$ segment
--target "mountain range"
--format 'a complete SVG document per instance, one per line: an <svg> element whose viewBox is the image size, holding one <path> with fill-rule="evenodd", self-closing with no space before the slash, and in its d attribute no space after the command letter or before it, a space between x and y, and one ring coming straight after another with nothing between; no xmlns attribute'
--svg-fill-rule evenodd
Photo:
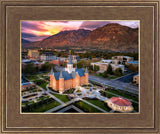
<svg viewBox="0 0 160 134"><path fill-rule="evenodd" d="M40 48L46 48L61 47L68 46L66 47L74 46L86 48L94 48L110 50L115 51L120 51L133 52L138 51L138 28L135 29L115 23L110 23L112 24L108 24L102 27L100 27L92 31L83 29L66 31L59 32L58 34L50 36L47 38L37 42L25 43L25 45L22 41L22 47L27 48L37 47Z"/></svg>

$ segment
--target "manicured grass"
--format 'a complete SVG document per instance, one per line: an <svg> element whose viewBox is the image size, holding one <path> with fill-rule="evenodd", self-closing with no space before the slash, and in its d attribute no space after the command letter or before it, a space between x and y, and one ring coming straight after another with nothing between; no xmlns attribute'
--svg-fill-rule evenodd
<svg viewBox="0 0 160 134"><path fill-rule="evenodd" d="M138 112L139 112L139 105L136 103L132 102L132 106L133 106L135 111Z"/></svg>
<svg viewBox="0 0 160 134"><path fill-rule="evenodd" d="M28 101L26 102L22 102L23 107L24 106L28 104L29 106L29 104L33 104L35 102L33 101Z"/></svg>
<svg viewBox="0 0 160 134"><path fill-rule="evenodd" d="M38 85L44 89L46 89L46 87L48 83L49 82L45 82L45 83L40 84L42 85Z"/></svg>
<svg viewBox="0 0 160 134"><path fill-rule="evenodd" d="M72 94L75 90L75 88L70 88L72 89L65 90L64 93L65 94Z"/></svg>
<svg viewBox="0 0 160 134"><path fill-rule="evenodd" d="M92 87L92 85L90 84L86 84L82 85L82 87Z"/></svg>
<svg viewBox="0 0 160 134"><path fill-rule="evenodd" d="M36 100L38 101L42 101L46 99L47 99L51 98L47 95L48 96L42 96L38 99Z"/></svg>
<svg viewBox="0 0 160 134"><path fill-rule="evenodd" d="M74 105L81 109L82 109L82 111L86 112L95 113L103 112L99 110L86 103L82 101L78 101L77 103L76 101Z"/></svg>
<svg viewBox="0 0 160 134"><path fill-rule="evenodd" d="M111 110L113 110L107 106L108 105L103 102L97 99L94 100L86 100L89 102L103 109L108 112Z"/></svg>
<svg viewBox="0 0 160 134"><path fill-rule="evenodd" d="M38 85L44 89L46 89L46 87L48 83L49 82L47 82L44 80L40 80L42 79L38 80L33 81Z"/></svg>
<svg viewBox="0 0 160 134"><path fill-rule="evenodd" d="M45 104L33 110L33 112L44 112L48 110L58 106L59 104L60 106L60 103L56 101L52 102L48 104Z"/></svg>
<svg viewBox="0 0 160 134"><path fill-rule="evenodd" d="M66 95L55 94L51 93L53 95L59 99L64 102L68 102L69 100Z"/></svg>
<svg viewBox="0 0 160 134"><path fill-rule="evenodd" d="M51 98L47 99L46 99L36 103L34 103L30 105L28 105L24 107L22 107L22 112L44 112L48 110L58 106L59 104L60 106L60 103Z"/></svg>
<svg viewBox="0 0 160 134"><path fill-rule="evenodd" d="M138 97L136 97L125 94L125 91L121 91L111 90L107 90L105 91L110 92L121 96L126 98L131 99L135 101L138 101Z"/></svg>
<svg viewBox="0 0 160 134"><path fill-rule="evenodd" d="M81 89L80 91L79 89L75 92L80 93L81 93Z"/></svg>
<svg viewBox="0 0 160 134"><path fill-rule="evenodd" d="M124 76L123 75L119 76L111 75L106 76L108 77L104 77L103 74L99 73L101 74L95 74L95 76L96 76L108 79L114 79L120 77Z"/></svg>
<svg viewBox="0 0 160 134"><path fill-rule="evenodd" d="M25 77L30 80L33 81L31 80L39 79L36 75L26 75Z"/></svg>
<svg viewBox="0 0 160 134"><path fill-rule="evenodd" d="M108 98L115 97L115 95L113 95L107 92L101 91L100 90L101 95Z"/></svg>

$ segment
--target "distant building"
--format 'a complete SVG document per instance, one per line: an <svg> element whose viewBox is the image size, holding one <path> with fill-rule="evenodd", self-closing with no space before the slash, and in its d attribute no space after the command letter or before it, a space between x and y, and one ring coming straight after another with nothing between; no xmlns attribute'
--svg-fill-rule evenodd
<svg viewBox="0 0 160 134"><path fill-rule="evenodd" d="M71 59L73 63L78 63L76 62L80 61L80 57L76 55L72 55L71 58Z"/></svg>
<svg viewBox="0 0 160 134"><path fill-rule="evenodd" d="M99 73L102 73L106 71L108 67L109 64L100 64L99 67Z"/></svg>
<svg viewBox="0 0 160 134"><path fill-rule="evenodd" d="M100 61L103 63L113 63L113 60L106 60L104 59Z"/></svg>
<svg viewBox="0 0 160 134"><path fill-rule="evenodd" d="M51 61L56 59L56 57L53 53L47 52L45 53L43 53L40 57L41 60L44 61Z"/></svg>
<svg viewBox="0 0 160 134"><path fill-rule="evenodd" d="M139 63L138 61L130 61L126 63L128 64L127 65L133 64L131 65L138 67Z"/></svg>
<svg viewBox="0 0 160 134"><path fill-rule="evenodd" d="M88 51L85 50L83 51L78 51L74 52L79 54L82 53L86 53Z"/></svg>
<svg viewBox="0 0 160 134"><path fill-rule="evenodd" d="M134 76L133 77L133 81L134 83L139 84L139 74L138 74Z"/></svg>
<svg viewBox="0 0 160 134"><path fill-rule="evenodd" d="M133 57L125 56L114 56L113 55L112 60L117 60L117 62L121 62L122 65L124 62L124 64L130 61L133 61L135 59Z"/></svg>
<svg viewBox="0 0 160 134"><path fill-rule="evenodd" d="M132 112L133 111L133 107L131 102L128 100L124 98L120 97L113 97L109 99L108 102L108 106L114 110L114 111L125 112Z"/></svg>
<svg viewBox="0 0 160 134"><path fill-rule="evenodd" d="M118 64L111 64L112 70L114 71L119 68L122 70L122 74L124 71L124 65Z"/></svg>
<svg viewBox="0 0 160 134"><path fill-rule="evenodd" d="M27 83L22 83L21 86L22 88L21 89L22 91L26 90L26 89L31 87L34 86L33 82L25 82Z"/></svg>
<svg viewBox="0 0 160 134"><path fill-rule="evenodd" d="M60 72L53 72L53 70L51 70L50 77L50 87L51 87L55 90L61 92L59 93L63 93L66 90L72 88L76 88L74 87L79 86L84 84L88 84L88 72L87 67L85 71L82 69L73 68L73 64L71 60L71 56L70 55L69 62L67 63L67 67L65 68Z"/></svg>
<svg viewBox="0 0 160 134"><path fill-rule="evenodd" d="M65 64L65 61L58 59L56 59L51 61L48 63L56 64L54 65L59 65L59 66L63 64L64 62Z"/></svg>
<svg viewBox="0 0 160 134"><path fill-rule="evenodd" d="M94 69L94 65L100 66L99 67L99 71L97 72L101 73L105 72L108 68L109 64L111 65L113 71L114 71L118 68L121 68L122 72L124 72L124 65L118 64L112 64L112 60L103 60L100 62L91 63L91 64L93 67Z"/></svg>
<svg viewBox="0 0 160 134"><path fill-rule="evenodd" d="M32 59L38 59L39 57L39 51L37 50L28 50L28 57Z"/></svg>

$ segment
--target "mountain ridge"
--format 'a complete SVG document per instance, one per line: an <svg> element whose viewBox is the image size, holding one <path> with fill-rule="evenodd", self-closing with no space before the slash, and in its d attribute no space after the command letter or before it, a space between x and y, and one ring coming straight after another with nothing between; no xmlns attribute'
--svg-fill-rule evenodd
<svg viewBox="0 0 160 134"><path fill-rule="evenodd" d="M35 43L29 43L28 42L28 47L40 47L44 48L49 47L47 48L58 47L70 46L87 47L97 47L100 49L108 49L114 51L138 51L138 28L132 28L115 23L111 23L101 27L99 27L92 31L83 29L74 30L62 31L55 35L50 36L46 38L39 42ZM25 45L26 46L27 48L27 45Z"/></svg>

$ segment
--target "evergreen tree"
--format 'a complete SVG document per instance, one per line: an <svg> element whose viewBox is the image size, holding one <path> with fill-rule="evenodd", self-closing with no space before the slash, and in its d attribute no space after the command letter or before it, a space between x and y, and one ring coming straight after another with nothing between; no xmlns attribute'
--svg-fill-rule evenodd
<svg viewBox="0 0 160 134"><path fill-rule="evenodd" d="M109 65L107 69L107 73L113 75L113 73L111 65L109 63Z"/></svg>

